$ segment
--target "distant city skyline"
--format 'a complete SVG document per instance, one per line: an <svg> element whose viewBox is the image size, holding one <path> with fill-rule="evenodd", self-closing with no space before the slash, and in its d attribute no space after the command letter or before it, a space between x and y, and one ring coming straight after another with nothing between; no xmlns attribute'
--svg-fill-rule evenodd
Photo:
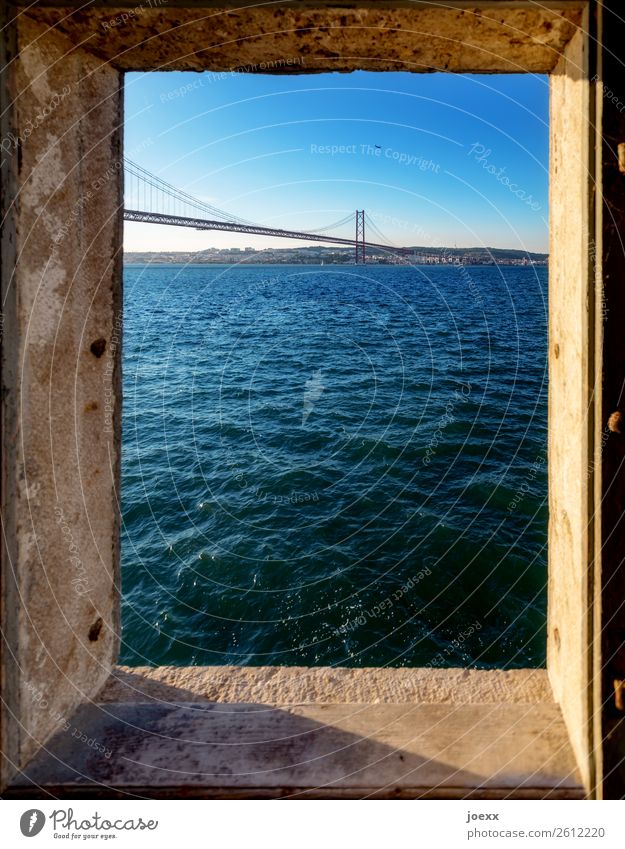
<svg viewBox="0 0 625 849"><path fill-rule="evenodd" d="M230 213L263 225L313 231L362 207L385 235L396 245L479 247L484 246L546 252L548 248L548 79L537 75L465 75L356 72L352 74L273 75L156 72L126 75L125 155L181 189ZM124 244L127 251L187 251L235 247L292 247L299 244L291 240L126 222ZM348 224L339 235L353 237Z"/></svg>
<svg viewBox="0 0 625 849"><path fill-rule="evenodd" d="M210 248L197 252L163 251L125 251L125 262L129 264L172 263L181 264L241 263L296 264L352 264L354 260L354 248L337 246L308 244L288 247L265 248L258 251L252 248ZM490 249L452 248L447 247L418 249L405 253L380 250L369 246L366 252L367 264L384 264L479 265L489 264L508 265L547 264L548 254L494 248Z"/></svg>

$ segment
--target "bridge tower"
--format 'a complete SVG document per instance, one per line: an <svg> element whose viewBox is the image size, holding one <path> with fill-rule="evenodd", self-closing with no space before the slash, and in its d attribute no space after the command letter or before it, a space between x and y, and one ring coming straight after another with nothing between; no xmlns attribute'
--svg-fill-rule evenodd
<svg viewBox="0 0 625 849"><path fill-rule="evenodd" d="M355 255L355 263L357 264L366 262L365 246L365 210L356 210Z"/></svg>

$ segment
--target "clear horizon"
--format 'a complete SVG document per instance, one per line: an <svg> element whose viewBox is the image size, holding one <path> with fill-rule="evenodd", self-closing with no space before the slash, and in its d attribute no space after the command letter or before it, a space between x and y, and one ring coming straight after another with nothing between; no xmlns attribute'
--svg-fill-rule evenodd
<svg viewBox="0 0 625 849"><path fill-rule="evenodd" d="M230 213L266 226L313 231L363 207L386 237L396 245L491 247L548 253L548 79L538 75L469 75L354 72L350 74L281 75L230 73L155 72L126 75L125 155L177 187ZM125 222L124 247L126 251L194 251L212 248L292 248L312 242ZM353 238L351 224L336 233Z"/></svg>

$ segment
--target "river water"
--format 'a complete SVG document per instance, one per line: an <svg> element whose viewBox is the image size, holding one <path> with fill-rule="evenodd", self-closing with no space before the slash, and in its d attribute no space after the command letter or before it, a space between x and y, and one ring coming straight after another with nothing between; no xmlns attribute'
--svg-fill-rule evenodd
<svg viewBox="0 0 625 849"><path fill-rule="evenodd" d="M123 467L122 482L123 663L190 664L521 667L545 665L546 543L547 270L541 267L449 266L151 266L125 266Z"/></svg>

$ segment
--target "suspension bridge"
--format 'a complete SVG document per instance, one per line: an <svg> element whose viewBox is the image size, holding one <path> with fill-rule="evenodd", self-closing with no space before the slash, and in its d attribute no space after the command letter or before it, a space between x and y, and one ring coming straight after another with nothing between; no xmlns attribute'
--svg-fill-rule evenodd
<svg viewBox="0 0 625 849"><path fill-rule="evenodd" d="M400 255L413 254L413 249L392 246L363 209L355 211L355 227L353 213L327 226L311 231L300 231L262 226L225 212L169 184L130 160L125 159L124 207L123 218L128 221L187 227L199 230L223 231L301 240L353 247L355 264L366 263L366 248ZM354 239L331 232L347 227L351 222L354 227ZM366 230L371 230L381 242L366 241Z"/></svg>

